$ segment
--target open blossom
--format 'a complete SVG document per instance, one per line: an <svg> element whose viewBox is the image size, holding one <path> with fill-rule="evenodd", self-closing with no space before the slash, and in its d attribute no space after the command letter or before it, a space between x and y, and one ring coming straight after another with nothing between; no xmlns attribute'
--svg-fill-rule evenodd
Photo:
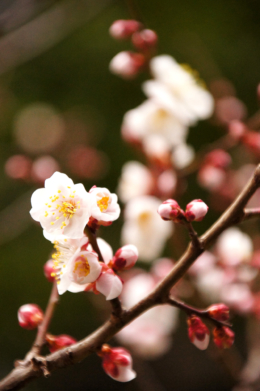
<svg viewBox="0 0 260 391"><path fill-rule="evenodd" d="M53 256L54 260L55 273L59 294L63 294L65 291L76 292L84 291L87 285L97 280L101 272L102 267L98 260L98 256L94 251L84 250L82 252L82 247L88 242L88 238L84 237L80 240L72 239L58 239L61 241L55 243L56 252Z"/></svg>
<svg viewBox="0 0 260 391"><path fill-rule="evenodd" d="M39 221L44 230L54 238L60 235L70 238L79 238L83 236L83 232L85 227L88 222L91 215L91 207L92 203L90 194L86 192L85 187L81 184L74 185L73 181L66 175L56 171L50 178L45 181L45 188L38 189L33 194L31 199L32 207L30 214L34 220Z"/></svg>
<svg viewBox="0 0 260 391"><path fill-rule="evenodd" d="M176 169L182 169L186 167L194 160L195 156L195 151L193 147L183 142L175 147L172 153L171 159L173 164Z"/></svg>
<svg viewBox="0 0 260 391"><path fill-rule="evenodd" d="M163 105L166 109L170 110L183 124L190 125L196 123L197 120L209 118L213 111L213 99L211 95L206 89L202 87L202 84L195 75L195 72L188 67L179 65L171 56L166 55L162 55L153 58L150 63L150 67L155 80L150 80L144 83L143 87L144 91L148 97Z"/></svg>
<svg viewBox="0 0 260 391"><path fill-rule="evenodd" d="M89 192L93 200L91 211L91 217L97 220L99 224L103 224L110 223L118 218L120 214L120 209L119 205L117 201L118 200L117 195L112 193L106 188L92 187Z"/></svg>
<svg viewBox="0 0 260 391"><path fill-rule="evenodd" d="M144 165L136 161L128 161L122 168L122 173L119 182L117 191L120 199L124 202L127 202L134 197L142 195L149 194L153 186L153 179L150 170Z"/></svg>
<svg viewBox="0 0 260 391"><path fill-rule="evenodd" d="M122 127L122 136L128 140L136 140L141 142L153 135L158 135L164 138L169 143L169 147L183 143L187 136L187 129L172 112L163 106L159 102L149 99L144 102L138 107L127 112L124 116Z"/></svg>
<svg viewBox="0 0 260 391"><path fill-rule="evenodd" d="M99 355L102 359L102 365L105 372L112 378L120 382L127 382L132 380L136 377L136 373L132 370L132 358L130 354L126 349L122 348L112 348L108 345L103 345Z"/></svg>
<svg viewBox="0 0 260 391"><path fill-rule="evenodd" d="M122 242L126 244L130 243L136 246L139 252L139 258L144 261L148 262L160 255L166 240L170 237L173 228L172 224L162 221L157 212L158 207L161 203L161 201L155 197L149 196L140 196L142 197L137 197L127 203L125 211L125 222L122 231Z"/></svg>

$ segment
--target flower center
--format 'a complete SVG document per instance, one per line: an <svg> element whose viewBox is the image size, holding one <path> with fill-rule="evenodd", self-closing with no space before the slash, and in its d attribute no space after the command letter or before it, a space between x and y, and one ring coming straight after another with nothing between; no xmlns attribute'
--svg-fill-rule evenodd
<svg viewBox="0 0 260 391"><path fill-rule="evenodd" d="M151 214L148 212L142 212L138 217L139 224L144 225L148 223L151 217Z"/></svg>
<svg viewBox="0 0 260 391"><path fill-rule="evenodd" d="M62 194L61 190L58 190L58 194L49 197L51 202L44 204L50 209L45 211L45 217L52 216L50 224L54 225L58 220L63 219L60 229L67 227L68 219L72 218L75 213L80 207L80 201L75 201L74 199L76 191L71 192L68 198ZM71 188L68 186L69 190Z"/></svg>
<svg viewBox="0 0 260 391"><path fill-rule="evenodd" d="M109 199L109 197L105 196L103 197L98 201L97 200L97 204L101 212L106 211L108 207Z"/></svg>
<svg viewBox="0 0 260 391"><path fill-rule="evenodd" d="M74 277L74 281L80 284L80 283L84 284L84 278L88 276L90 272L90 266L88 260L86 256L80 256L75 260L73 274Z"/></svg>

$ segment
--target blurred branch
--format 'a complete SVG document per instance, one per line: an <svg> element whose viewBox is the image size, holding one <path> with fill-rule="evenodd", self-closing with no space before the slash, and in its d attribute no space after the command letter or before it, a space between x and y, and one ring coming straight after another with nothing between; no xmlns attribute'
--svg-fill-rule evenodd
<svg viewBox="0 0 260 391"><path fill-rule="evenodd" d="M65 1L59 2L25 25L8 34L0 39L0 75L13 69L45 52L69 35L75 30L93 18L114 0L63 0Z"/></svg>
<svg viewBox="0 0 260 391"><path fill-rule="evenodd" d="M32 223L32 219L28 213L28 209L30 209L31 189L30 192L24 193L4 209L0 211L0 245L12 240L13 239L18 236L26 230Z"/></svg>
<svg viewBox="0 0 260 391"><path fill-rule="evenodd" d="M100 349L102 345L106 342L125 326L147 310L157 305L167 303L170 289L180 280L192 264L203 251L228 227L239 222L243 219L243 211L247 203L256 190L260 187L260 166L259 164L253 175L240 194L230 206L214 224L200 238L201 248L190 243L183 255L171 271L157 286L149 295L134 306L128 310L123 312L119 317L111 316L109 320L89 336L69 347L55 352L44 357L37 357L25 366L20 365L11 372L0 384L0 391L13 390L17 390L22 388L26 384L33 379L45 375L49 375L53 370L80 362L86 357L92 353Z"/></svg>

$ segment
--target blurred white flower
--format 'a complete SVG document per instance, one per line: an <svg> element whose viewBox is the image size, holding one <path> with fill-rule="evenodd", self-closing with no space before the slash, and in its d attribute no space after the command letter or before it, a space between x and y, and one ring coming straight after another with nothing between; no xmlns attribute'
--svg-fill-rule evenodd
<svg viewBox="0 0 260 391"><path fill-rule="evenodd" d="M147 100L138 107L127 112L124 116L122 127L122 134L126 139L142 141L153 135L158 135L162 137L170 144L169 147L183 143L187 136L187 129L172 112L160 104L160 102L156 102L152 100Z"/></svg>
<svg viewBox="0 0 260 391"><path fill-rule="evenodd" d="M169 350L171 343L171 334L176 328L178 320L178 309L166 305L153 308L147 311L123 329L117 334L117 338L123 343L132 348L139 355L146 358L154 358L163 354ZM141 300L152 291L155 286L155 280L152 275L143 272L125 282L123 293L122 294L122 301L126 308L129 308Z"/></svg>
<svg viewBox="0 0 260 391"><path fill-rule="evenodd" d="M161 201L155 197L149 196L140 196L142 197L137 197L132 200L126 205L125 214L125 222L122 231L122 241L124 245L130 243L136 246L139 252L139 259L148 262L158 257L163 249L165 242L170 236L172 233L173 227L171 222L166 222L161 219L157 212L158 207L161 203Z"/></svg>
<svg viewBox="0 0 260 391"><path fill-rule="evenodd" d="M151 174L148 168L144 165L136 161L129 161L123 166L122 171L121 178L120 178L117 191L120 199L124 202L127 202L134 197L143 195L147 194L151 191L153 184L153 179Z"/></svg>
<svg viewBox="0 0 260 391"><path fill-rule="evenodd" d="M150 67L155 80L151 80L144 83L143 87L144 91L148 97L154 99L156 102L172 112L181 122L187 125L193 125L197 120L209 118L213 111L213 99L211 95L202 85L194 71L193 71L187 66L180 66L170 55L162 55L153 58L150 63Z"/></svg>
<svg viewBox="0 0 260 391"><path fill-rule="evenodd" d="M123 51L114 56L110 62L109 67L110 72L121 77L125 79L131 79L135 77L139 72L143 66L145 60L143 55L139 53L136 53L128 51Z"/></svg>
<svg viewBox="0 0 260 391"><path fill-rule="evenodd" d="M194 160L195 156L195 151L193 147L184 143L181 144L174 148L171 159L173 164L175 168L180 169L184 168L187 166Z"/></svg>
<svg viewBox="0 0 260 391"><path fill-rule="evenodd" d="M231 266L235 266L241 263L241 262L248 261L252 255L253 251L253 244L251 238L246 234L240 231L238 228L233 227L224 231L219 237L216 244L216 249L220 259L225 265Z"/></svg>

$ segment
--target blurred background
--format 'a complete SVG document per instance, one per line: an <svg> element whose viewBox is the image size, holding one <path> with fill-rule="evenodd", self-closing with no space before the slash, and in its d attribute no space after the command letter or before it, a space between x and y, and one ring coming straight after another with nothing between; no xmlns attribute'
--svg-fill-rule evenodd
<svg viewBox="0 0 260 391"><path fill-rule="evenodd" d="M24 357L33 341L35 332L21 329L17 321L17 309L25 303L36 303L45 309L51 287L43 275L43 267L53 247L42 235L42 230L30 217L30 196L35 189L43 186L44 180L57 170L64 172L76 182L82 182L88 191L94 184L115 191L122 166L127 160L135 158L134 151L121 140L120 127L124 113L142 102L144 98L140 85L147 75L142 75L134 81L124 81L109 73L108 65L113 55L131 46L123 42L118 42L109 37L108 30L114 20L132 17L124 1L104 0L2 0L0 4L0 229L1 278L0 372L1 378L11 370L14 360ZM260 56L260 6L257 0L180 1L164 0L136 0L148 27L156 31L159 37L159 54L171 54L179 62L190 63L213 90L215 80L228 79L233 92L244 103L243 110L251 115L258 109L256 89L259 82ZM40 379L27 386L28 390L96 390L176 390L180 391L217 390L231 390L233 383L231 375L206 353L195 349L186 336L185 318L181 316L180 326L175 334L171 351L158 360L143 362L139 358L134 359L134 367L138 374L138 378L128 384L116 383L103 372L99 357L90 356L80 364L55 373L48 380ZM91 294L72 294L68 292L62 296L50 329L53 334L69 334L80 340L100 325L105 315L95 304ZM200 124L190 132L189 142L197 149L223 135L224 131L216 119ZM119 220L110 227L101 229L101 236L109 242L115 251L120 245L120 229L123 222ZM245 325L243 319L236 318L234 329L237 335L237 345L241 354L245 354L243 332ZM189 194L197 194L192 198L202 198L207 193L198 188L192 176L189 183ZM215 218L218 213L211 213L206 225L202 223L199 228L201 233ZM184 196L184 202L189 200L191 196Z"/></svg>

